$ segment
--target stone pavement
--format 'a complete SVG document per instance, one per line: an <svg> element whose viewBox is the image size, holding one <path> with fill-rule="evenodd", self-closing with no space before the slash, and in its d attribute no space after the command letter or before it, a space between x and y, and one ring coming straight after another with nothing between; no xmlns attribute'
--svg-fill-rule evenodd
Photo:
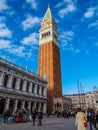
<svg viewBox="0 0 98 130"><path fill-rule="evenodd" d="M36 119L36 124L34 127L32 124L32 122L22 123L17 123L5 125L2 125L1 121L0 124L0 130L76 130L74 123L75 125L75 118L73 117L67 118L69 119L61 118L57 118L56 116L52 115L49 117L44 116L46 117L44 117L42 122L43 124L44 125L40 126L37 125L38 123L38 119Z"/></svg>

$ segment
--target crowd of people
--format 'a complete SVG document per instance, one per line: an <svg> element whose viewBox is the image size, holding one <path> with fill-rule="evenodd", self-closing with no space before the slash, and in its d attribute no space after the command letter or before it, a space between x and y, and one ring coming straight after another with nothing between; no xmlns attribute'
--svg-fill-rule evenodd
<svg viewBox="0 0 98 130"><path fill-rule="evenodd" d="M96 110L95 112L94 110L89 108L87 111L83 111L81 108L77 108L77 112L76 117L75 124L77 128L77 130L87 130L87 125L89 125L90 130L93 130L94 127L94 130L98 130L98 111Z"/></svg>
<svg viewBox="0 0 98 130"><path fill-rule="evenodd" d="M87 130L87 125L89 125L90 130L93 130L94 127L94 130L98 130L98 110L95 111L95 110L88 108L90 109L86 110L85 111L80 108L77 108L77 110L65 111L65 110L61 112L59 111L56 112L57 118L64 117L62 118L67 118L71 116L75 117L75 125L77 128L77 130ZM2 119L3 119L3 124L14 123L16 122L17 123L32 121L33 122L33 126L37 125L35 123L35 120L38 119L37 126L38 124L38 126L42 125L43 114L41 109L35 110L37 109L33 109L31 113L27 110L21 109L19 109L15 111L14 114L10 113L10 111L8 110L4 111ZM49 116L48 114L47 116Z"/></svg>
<svg viewBox="0 0 98 130"><path fill-rule="evenodd" d="M98 110L90 109L90 108L86 110L83 109L79 107L79 108L73 110L67 111L65 110L61 112L59 111L56 112L57 116L57 118L63 117L64 118L68 118L72 116L73 117L75 117L75 125L77 128L77 130L87 130L87 128L90 128L90 130L98 130Z"/></svg>
<svg viewBox="0 0 98 130"><path fill-rule="evenodd" d="M19 109L15 111L14 114L12 112L11 114L9 110L5 110L3 114L2 119L3 124L14 123L20 123L24 122L33 121L33 125L35 125L35 119L38 118L38 124L39 126L42 125L42 121L41 121L43 117L43 114L41 109L35 110L37 109L33 109L31 113L27 110L21 109Z"/></svg>

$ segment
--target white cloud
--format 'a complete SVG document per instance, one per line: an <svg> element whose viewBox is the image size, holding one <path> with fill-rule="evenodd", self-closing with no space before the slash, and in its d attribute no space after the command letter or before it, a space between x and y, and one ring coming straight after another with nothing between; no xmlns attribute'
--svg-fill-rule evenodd
<svg viewBox="0 0 98 130"><path fill-rule="evenodd" d="M8 39L12 37L12 33L10 29L6 26L5 21L6 23L6 17L0 17L0 38L2 39L3 38L7 38Z"/></svg>
<svg viewBox="0 0 98 130"><path fill-rule="evenodd" d="M61 2L59 3L54 7L56 8L60 7L65 4L63 3L65 2Z"/></svg>
<svg viewBox="0 0 98 130"><path fill-rule="evenodd" d="M33 9L37 9L37 4L36 0L26 0L26 2L30 4L30 5Z"/></svg>
<svg viewBox="0 0 98 130"><path fill-rule="evenodd" d="M26 20L23 21L22 24L24 30L29 29L27 28L31 28L36 25L40 23L40 19L37 17L33 17L30 15L28 15L26 19Z"/></svg>
<svg viewBox="0 0 98 130"><path fill-rule="evenodd" d="M0 0L0 12L4 14L6 14L11 16L15 14L15 12L12 7L11 7L7 4L7 0Z"/></svg>
<svg viewBox="0 0 98 130"><path fill-rule="evenodd" d="M61 18L65 18L63 17L69 13L71 13L75 11L76 10L76 6L73 4L68 4L70 5L66 5L68 6L64 8L60 10L59 10L58 14Z"/></svg>
<svg viewBox="0 0 98 130"><path fill-rule="evenodd" d="M74 49L73 46L68 46L67 48L67 46L63 48L63 50L70 51L72 51L73 53Z"/></svg>
<svg viewBox="0 0 98 130"><path fill-rule="evenodd" d="M64 31L66 32L61 32L60 38L61 44L61 45L64 49L65 47L70 45L70 43L72 40L74 36L74 32L72 31ZM70 48L72 51L72 46Z"/></svg>
<svg viewBox="0 0 98 130"><path fill-rule="evenodd" d="M11 44L10 46L11 42L10 40L5 40L1 39L0 42L0 49L6 49L11 47Z"/></svg>
<svg viewBox="0 0 98 130"><path fill-rule="evenodd" d="M23 46L17 46L15 45L14 47L13 43L10 49L9 47L7 50L10 54L12 54L23 57L25 56L25 47Z"/></svg>
<svg viewBox="0 0 98 130"><path fill-rule="evenodd" d="M75 49L73 45L71 44L68 45L68 44L62 49L66 51L70 51L75 54L76 54L82 51L82 49Z"/></svg>
<svg viewBox="0 0 98 130"><path fill-rule="evenodd" d="M11 40L7 40L1 39L0 42L0 50L4 50L4 51L9 53L10 54L16 55L22 57L24 57L26 55L25 48L24 46L19 46L12 44L12 41Z"/></svg>
<svg viewBox="0 0 98 130"><path fill-rule="evenodd" d="M75 1L71 0L62 0L64 1L59 3L54 7L61 9L58 11L58 15L62 18L64 18L64 16L75 11L76 11L77 8L75 4Z"/></svg>
<svg viewBox="0 0 98 130"><path fill-rule="evenodd" d="M38 34L37 33L33 33L31 34L27 37L26 37L20 42L23 43L25 45L29 45L27 46L32 45L38 45Z"/></svg>
<svg viewBox="0 0 98 130"><path fill-rule="evenodd" d="M74 2L71 0L62 0L64 1L59 3L54 7L58 8L64 5L65 4L72 4Z"/></svg>
<svg viewBox="0 0 98 130"><path fill-rule="evenodd" d="M5 10L11 8L7 5L6 0L0 0L0 12L1 12Z"/></svg>
<svg viewBox="0 0 98 130"><path fill-rule="evenodd" d="M74 36L74 32L72 31L66 31L61 33L61 38L69 39L69 36L70 38Z"/></svg>
<svg viewBox="0 0 98 130"><path fill-rule="evenodd" d="M88 8L88 10L84 13L84 17L87 18L91 18L95 13L95 8Z"/></svg>
<svg viewBox="0 0 98 130"><path fill-rule="evenodd" d="M11 38L12 34L11 32L4 23L0 22L0 37L2 38L6 37L4 38Z"/></svg>
<svg viewBox="0 0 98 130"><path fill-rule="evenodd" d="M96 20L96 21L90 24L89 24L88 28L89 28L93 27L98 28L98 20Z"/></svg>
<svg viewBox="0 0 98 130"><path fill-rule="evenodd" d="M71 51L71 52L76 54L80 52L81 52L82 49L75 49L74 45L72 43L73 40L75 35L73 31L67 31L59 33L62 34L60 36L61 46L63 50L67 51Z"/></svg>

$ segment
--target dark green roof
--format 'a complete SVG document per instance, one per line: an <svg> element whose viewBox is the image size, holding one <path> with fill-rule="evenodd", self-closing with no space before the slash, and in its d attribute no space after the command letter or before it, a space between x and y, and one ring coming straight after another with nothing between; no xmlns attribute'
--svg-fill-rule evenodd
<svg viewBox="0 0 98 130"><path fill-rule="evenodd" d="M49 5L48 8L44 17L42 21L47 21L49 19L53 19L53 18Z"/></svg>

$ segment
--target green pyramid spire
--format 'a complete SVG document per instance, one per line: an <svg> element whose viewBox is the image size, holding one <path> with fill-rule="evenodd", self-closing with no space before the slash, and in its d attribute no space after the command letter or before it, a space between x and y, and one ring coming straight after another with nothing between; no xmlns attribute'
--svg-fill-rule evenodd
<svg viewBox="0 0 98 130"><path fill-rule="evenodd" d="M49 19L53 19L53 17L50 9L50 5L48 5L48 8L44 17L42 21L43 21L43 22L48 20Z"/></svg>

